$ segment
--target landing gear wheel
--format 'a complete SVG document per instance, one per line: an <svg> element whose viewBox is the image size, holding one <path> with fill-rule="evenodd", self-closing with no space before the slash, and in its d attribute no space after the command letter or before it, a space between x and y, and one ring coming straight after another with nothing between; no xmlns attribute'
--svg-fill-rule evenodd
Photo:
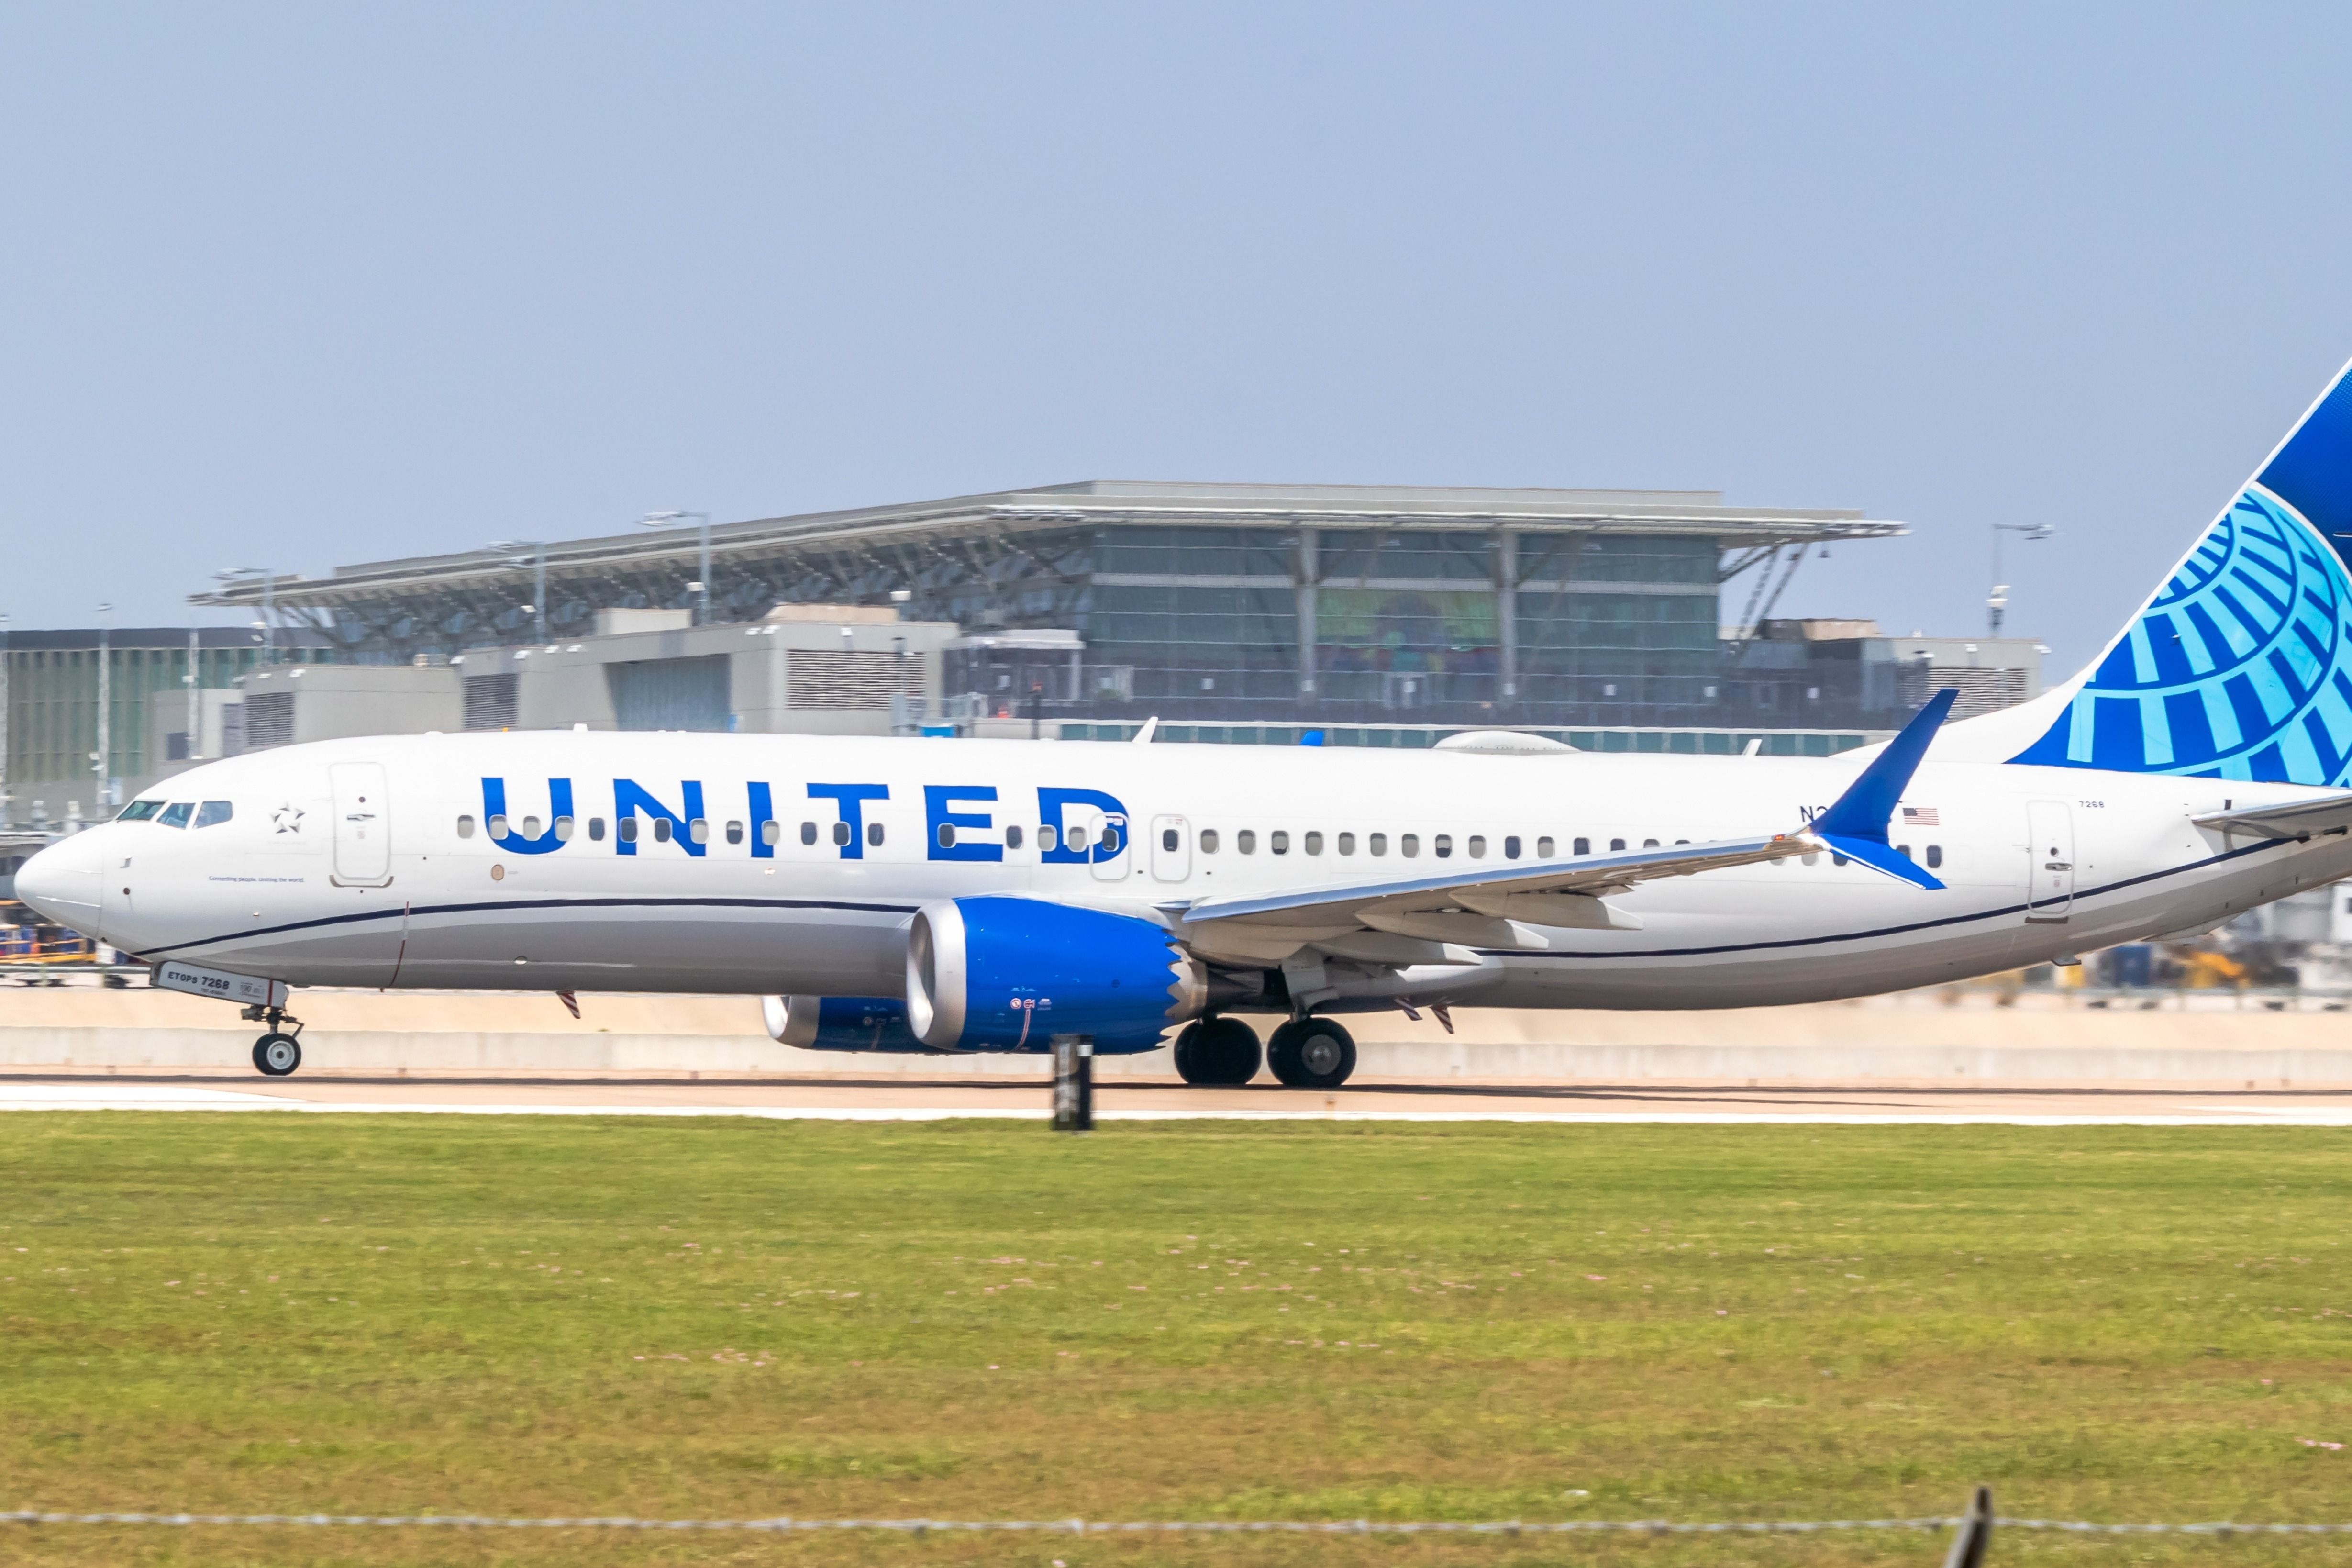
<svg viewBox="0 0 2352 1568"><path fill-rule="evenodd" d="M282 1077L293 1074L300 1065L301 1052L298 1040L292 1036L281 1033L272 1033L261 1037L255 1045L251 1058L257 1069L266 1076Z"/></svg>
<svg viewBox="0 0 2352 1568"><path fill-rule="evenodd" d="M1257 1037L1248 1025L1231 1017L1212 1017L1189 1025L1180 1035L1174 1049L1176 1069L1186 1083L1204 1087L1236 1087L1247 1084L1258 1070L1262 1054Z"/></svg>
<svg viewBox="0 0 2352 1568"><path fill-rule="evenodd" d="M1340 1026L1328 1018L1314 1017L1284 1024L1275 1030L1266 1046L1267 1064L1279 1081L1291 1088L1335 1089L1346 1082L1357 1065L1358 1050L1349 1034Z"/></svg>

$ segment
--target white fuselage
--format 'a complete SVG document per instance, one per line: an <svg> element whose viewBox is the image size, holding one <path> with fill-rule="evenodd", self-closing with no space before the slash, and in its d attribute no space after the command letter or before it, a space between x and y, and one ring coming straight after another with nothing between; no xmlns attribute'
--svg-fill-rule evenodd
<svg viewBox="0 0 2352 1568"><path fill-rule="evenodd" d="M904 991L904 929L916 908L937 900L1011 892L1142 913L1197 900L1428 875L1470 862L1545 858L1793 830L1851 783L1863 761L1600 754L1536 755L663 733L530 732L395 737L294 746L193 768L152 793L171 803L228 802L228 819L203 826L123 820L83 831L28 867L26 896L50 914L129 952L309 985L888 995ZM2138 937L2206 928L2235 911L2352 873L2352 841L2233 839L2190 824L2191 815L2307 794L2293 786L1936 760L1932 752L1906 790L1890 835L1948 885L1925 891L1824 854L1644 883L1612 900L1641 930L1548 930L1546 950L1487 953L1479 967L1415 975L1415 1000L1523 1007L1683 1008L1776 1004L1857 995L1984 973ZM506 837L495 841L484 780L502 781ZM558 841L552 780L569 783L569 837ZM1097 847L1124 820L1117 854Z"/></svg>

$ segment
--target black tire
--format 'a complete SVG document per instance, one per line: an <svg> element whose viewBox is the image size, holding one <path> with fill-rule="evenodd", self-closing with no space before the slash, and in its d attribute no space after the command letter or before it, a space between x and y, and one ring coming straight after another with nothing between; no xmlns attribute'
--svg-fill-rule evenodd
<svg viewBox="0 0 2352 1568"><path fill-rule="evenodd" d="M1202 1030L1202 1023L1196 1021L1184 1026L1173 1045L1173 1065L1181 1079L1188 1084L1199 1084L1204 1081L1202 1078L1197 1047Z"/></svg>
<svg viewBox="0 0 2352 1568"><path fill-rule="evenodd" d="M1267 1064L1278 1080L1289 1088L1333 1089L1344 1085L1357 1065L1358 1052L1351 1037L1342 1026L1328 1018L1314 1017L1284 1024L1274 1032L1267 1044Z"/></svg>
<svg viewBox="0 0 2352 1568"><path fill-rule="evenodd" d="M265 1076L277 1077L289 1076L299 1068L301 1058L300 1048L295 1037L279 1033L272 1033L260 1037L255 1044L252 1058L256 1068Z"/></svg>
<svg viewBox="0 0 2352 1568"><path fill-rule="evenodd" d="M1187 1026L1176 1044L1177 1070L1188 1084L1204 1087L1239 1087L1246 1084L1256 1075L1263 1058L1258 1038L1249 1025L1232 1017L1211 1017Z"/></svg>

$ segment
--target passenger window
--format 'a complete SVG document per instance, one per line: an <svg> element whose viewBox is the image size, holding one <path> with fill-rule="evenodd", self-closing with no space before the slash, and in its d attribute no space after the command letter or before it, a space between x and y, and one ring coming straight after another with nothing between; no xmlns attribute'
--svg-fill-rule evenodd
<svg viewBox="0 0 2352 1568"><path fill-rule="evenodd" d="M457 820L457 830L458 837L462 839L470 839L475 836L476 825L474 817L469 815L460 815Z"/></svg>
<svg viewBox="0 0 2352 1568"><path fill-rule="evenodd" d="M1085 826L1068 827L1063 835L1066 848L1073 852L1085 850L1088 837Z"/></svg>
<svg viewBox="0 0 2352 1568"><path fill-rule="evenodd" d="M1486 849L1486 839L1482 836L1472 836L1467 840L1465 847L1470 858L1483 858Z"/></svg>
<svg viewBox="0 0 2352 1568"><path fill-rule="evenodd" d="M1236 851L1245 855L1255 852L1256 836L1254 830L1244 829L1236 832Z"/></svg>
<svg viewBox="0 0 2352 1568"><path fill-rule="evenodd" d="M1171 827L1162 829L1160 844L1162 850L1171 853L1176 852L1180 846L1180 835L1177 829Z"/></svg>
<svg viewBox="0 0 2352 1568"><path fill-rule="evenodd" d="M493 840L509 837L509 819L502 814L488 816L487 826L488 835Z"/></svg>
<svg viewBox="0 0 2352 1568"><path fill-rule="evenodd" d="M1674 842L1678 846L1688 845L1691 841L1686 838L1678 838Z"/></svg>
<svg viewBox="0 0 2352 1568"><path fill-rule="evenodd" d="M569 843L574 835L574 819L569 816L561 816L555 818L553 825L554 834L559 843Z"/></svg>
<svg viewBox="0 0 2352 1568"><path fill-rule="evenodd" d="M201 828L230 821L233 816L233 804L226 801L205 801L200 806L194 818L194 826Z"/></svg>
<svg viewBox="0 0 2352 1568"><path fill-rule="evenodd" d="M1660 842L1657 838L1650 837L1643 840L1643 847L1647 848L1659 847Z"/></svg>
<svg viewBox="0 0 2352 1568"><path fill-rule="evenodd" d="M653 824L653 831L656 843L669 843L673 837L673 829L670 818L665 817L655 817Z"/></svg>
<svg viewBox="0 0 2352 1568"><path fill-rule="evenodd" d="M1406 834L1400 837L1400 854L1406 858L1417 857L1420 846L1418 835Z"/></svg>
<svg viewBox="0 0 2352 1568"><path fill-rule="evenodd" d="M1343 856L1352 856L1356 851L1356 837L1351 833L1343 832L1337 836L1337 852Z"/></svg>
<svg viewBox="0 0 2352 1568"><path fill-rule="evenodd" d="M1943 852L1940 845L1932 844L1927 847L1927 865L1930 869L1941 868L1943 861Z"/></svg>
<svg viewBox="0 0 2352 1568"><path fill-rule="evenodd" d="M818 837L816 825L810 821L804 821L800 826L800 842L805 846L814 846L817 841Z"/></svg>
<svg viewBox="0 0 2352 1568"><path fill-rule="evenodd" d="M118 819L123 821L137 821L149 819L156 816L163 808L164 803L159 799L135 801L124 808Z"/></svg>
<svg viewBox="0 0 2352 1568"><path fill-rule="evenodd" d="M592 817L589 822L588 833L591 842L601 842L604 839L606 827L605 821L603 817Z"/></svg>
<svg viewBox="0 0 2352 1568"><path fill-rule="evenodd" d="M1610 841L1609 847L1612 852L1625 850L1627 842L1622 837L1612 837Z"/></svg>
<svg viewBox="0 0 2352 1568"><path fill-rule="evenodd" d="M1310 831L1304 836L1303 847L1307 854L1319 856L1324 850L1324 835L1318 831Z"/></svg>
<svg viewBox="0 0 2352 1568"><path fill-rule="evenodd" d="M1116 826L1106 826L1097 846L1099 853L1105 858L1118 853L1122 841L1119 831Z"/></svg>
<svg viewBox="0 0 2352 1568"><path fill-rule="evenodd" d="M885 841L885 828L883 824L879 822L868 823L866 829L867 845L874 847L880 847Z"/></svg>
<svg viewBox="0 0 2352 1568"><path fill-rule="evenodd" d="M540 819L533 816L524 818L523 836L526 839L536 840L541 836L541 825Z"/></svg>
<svg viewBox="0 0 2352 1568"><path fill-rule="evenodd" d="M1050 852L1055 850L1057 840L1057 831L1052 825L1040 826L1037 837L1037 846L1042 852Z"/></svg>
<svg viewBox="0 0 2352 1568"><path fill-rule="evenodd" d="M943 848L952 848L955 844L955 829L953 824L940 823L937 829L937 839L938 847Z"/></svg>
<svg viewBox="0 0 2352 1568"><path fill-rule="evenodd" d="M1269 847L1271 853L1277 855L1286 854L1290 847L1287 830L1273 830L1269 836Z"/></svg>
<svg viewBox="0 0 2352 1568"><path fill-rule="evenodd" d="M1024 836L1023 828L1019 824L1009 825L1005 830L1005 844L1008 848L1017 849L1022 848Z"/></svg>
<svg viewBox="0 0 2352 1568"><path fill-rule="evenodd" d="M851 830L845 822L836 821L832 826L831 839L836 847L847 847L851 841Z"/></svg>
<svg viewBox="0 0 2352 1568"><path fill-rule="evenodd" d="M1369 836L1368 846L1370 854L1374 857L1384 857L1388 849L1387 835L1375 833Z"/></svg>
<svg viewBox="0 0 2352 1568"><path fill-rule="evenodd" d="M760 842L763 847L773 847L781 841L781 824L773 819L761 821L760 827Z"/></svg>
<svg viewBox="0 0 2352 1568"><path fill-rule="evenodd" d="M729 820L725 827L726 840L730 845L740 845L744 839L744 824L739 820Z"/></svg>
<svg viewBox="0 0 2352 1568"><path fill-rule="evenodd" d="M697 817L689 822L688 831L692 843L703 845L709 841L710 834L709 826L706 818Z"/></svg>
<svg viewBox="0 0 2352 1568"><path fill-rule="evenodd" d="M1515 836L1507 836L1504 841L1504 853L1506 858L1515 860L1521 857L1521 839ZM1541 851L1546 854L1549 853L1548 846Z"/></svg>
<svg viewBox="0 0 2352 1568"><path fill-rule="evenodd" d="M620 842L629 844L637 842L639 836L639 819L632 814L622 817L618 820L618 837Z"/></svg>
<svg viewBox="0 0 2352 1568"><path fill-rule="evenodd" d="M1848 864L1848 858L1842 854L1833 853L1832 858L1833 866L1843 867Z"/></svg>
<svg viewBox="0 0 2352 1568"><path fill-rule="evenodd" d="M1198 846L1203 854L1212 854L1217 852L1220 842L1220 835L1216 829L1202 829L1198 837Z"/></svg>
<svg viewBox="0 0 2352 1568"><path fill-rule="evenodd" d="M1915 858L1911 846L1905 844L1899 844L1895 846L1895 852L1907 861Z"/></svg>
<svg viewBox="0 0 2352 1568"><path fill-rule="evenodd" d="M1437 836L1436 842L1430 847L1436 851L1437 857L1441 861L1454 858L1454 836L1450 833L1442 833Z"/></svg>

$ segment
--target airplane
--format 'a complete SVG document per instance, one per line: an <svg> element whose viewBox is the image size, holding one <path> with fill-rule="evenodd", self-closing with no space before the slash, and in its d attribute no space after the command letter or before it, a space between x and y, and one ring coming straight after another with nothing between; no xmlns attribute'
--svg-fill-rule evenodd
<svg viewBox="0 0 2352 1568"><path fill-rule="evenodd" d="M152 963L157 984L226 998L266 1026L253 1060L273 1077L301 1062L293 986L411 988L758 994L776 1038L822 1051L1038 1053L1074 1035L1106 1055L1172 1048L1188 1083L1337 1088L1358 1059L1344 1016L1470 1007L1654 1009L1749 1006L1861 996L2055 962L2114 942L2201 932L2252 907L2352 874L2352 384L2341 372L2089 668L2028 703L1950 723L1947 689L1885 744L1826 759L1586 753L1496 731L1413 752L779 735L562 731L404 735L292 745L196 766L21 868L17 895L39 911ZM1249 1016L1278 1019L1263 1044Z"/></svg>

